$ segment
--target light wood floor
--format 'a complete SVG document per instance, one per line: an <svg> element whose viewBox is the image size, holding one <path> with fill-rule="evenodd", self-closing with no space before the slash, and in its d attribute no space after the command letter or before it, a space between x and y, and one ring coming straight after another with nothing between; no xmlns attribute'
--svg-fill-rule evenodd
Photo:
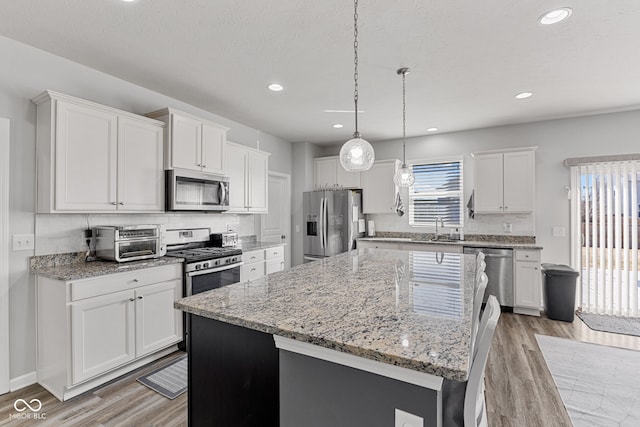
<svg viewBox="0 0 640 427"><path fill-rule="evenodd" d="M499 322L487 367L486 378L486 396L489 422L490 426L516 426L520 427L539 426L572 426L535 339L535 334L549 335L633 349L640 350L640 338L592 331L577 318L572 324L541 318L503 313ZM187 393L172 401L150 390L136 381L137 377L169 362L184 353L178 352L157 362L98 389L63 403L57 400L39 385L33 385L12 393L0 396L0 426L71 426L185 426L187 416ZM9 415L16 412L13 407L14 401L20 398L28 400L35 398L41 399L47 420L9 421Z"/></svg>

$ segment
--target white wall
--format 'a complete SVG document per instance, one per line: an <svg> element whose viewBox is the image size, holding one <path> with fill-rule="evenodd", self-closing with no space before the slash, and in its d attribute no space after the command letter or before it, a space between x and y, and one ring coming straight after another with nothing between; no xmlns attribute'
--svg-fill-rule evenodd
<svg viewBox="0 0 640 427"><path fill-rule="evenodd" d="M292 153L291 144L283 140L160 94L6 38L0 36L0 53L4 61L0 71L0 116L11 119L10 234L36 233L36 250L38 254L83 250L84 244L80 237L80 230L86 226L87 215L35 215L35 106L30 100L47 89L64 93L135 113L142 114L169 106L186 111L229 127L229 140L254 147L259 138L261 149L270 152L270 169L291 175ZM34 279L28 269L28 260L34 251L10 252L9 290L10 306L10 374L13 379L35 370ZM251 234L254 230L254 216L240 216L224 214L210 215L128 215L89 215L90 224L154 222L179 223L210 226L221 231L226 224L235 224L241 233Z"/></svg>
<svg viewBox="0 0 640 427"><path fill-rule="evenodd" d="M640 153L640 110L627 112L607 114L498 127L417 137L407 139L407 161L414 159L433 159L464 154L464 166L465 204L473 185L473 160L470 153L496 149L536 146L536 199L537 209L534 216L520 215L478 215L476 221L467 224L466 231L494 234L504 234L501 228L504 221L513 223L513 234L528 234L529 230L533 231L537 242L544 247L542 254L543 262L570 263L570 204L565 187L570 185L570 172L562 163L566 158L590 156ZM412 229L406 225L407 217L400 218L394 215L375 215L377 231L407 231ZM401 158L402 153L401 139L373 143L377 159ZM552 237L552 228L556 226L566 227L566 237ZM339 145L330 150L323 149L322 156L335 155L339 152Z"/></svg>

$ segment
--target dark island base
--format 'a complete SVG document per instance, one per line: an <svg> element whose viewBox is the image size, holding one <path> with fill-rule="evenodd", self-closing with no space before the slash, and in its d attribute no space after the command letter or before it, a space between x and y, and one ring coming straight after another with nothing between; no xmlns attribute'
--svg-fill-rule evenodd
<svg viewBox="0 0 640 427"><path fill-rule="evenodd" d="M310 427L349 426L386 427L395 425L395 408L424 418L424 427L437 426L437 392L432 390L349 367L282 350L280 350L280 367L281 427Z"/></svg>
<svg viewBox="0 0 640 427"><path fill-rule="evenodd" d="M272 335L190 314L190 339L188 343L189 362L188 381L189 394L188 399L188 424L193 427L207 426L224 427L279 427L279 357Z"/></svg>

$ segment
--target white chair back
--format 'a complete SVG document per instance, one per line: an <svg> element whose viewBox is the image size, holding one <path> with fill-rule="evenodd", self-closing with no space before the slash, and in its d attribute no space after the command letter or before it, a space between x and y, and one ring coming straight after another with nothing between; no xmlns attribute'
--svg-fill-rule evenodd
<svg viewBox="0 0 640 427"><path fill-rule="evenodd" d="M475 289L473 304L472 331L472 339L471 343L472 355L475 348L475 344L480 322L480 312L481 308L484 298L485 291L488 283L488 278L485 272L481 272L479 276L479 281L477 278Z"/></svg>
<svg viewBox="0 0 640 427"><path fill-rule="evenodd" d="M491 295L488 299L482 318L478 332L469 376L466 387L464 406L464 423L465 427L485 427L488 425L487 420L486 407L484 395L484 373L493 338L500 314L500 306L495 296Z"/></svg>

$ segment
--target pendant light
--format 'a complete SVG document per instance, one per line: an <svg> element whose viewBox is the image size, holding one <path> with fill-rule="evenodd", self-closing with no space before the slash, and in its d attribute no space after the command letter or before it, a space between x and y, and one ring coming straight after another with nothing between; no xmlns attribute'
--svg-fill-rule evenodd
<svg viewBox="0 0 640 427"><path fill-rule="evenodd" d="M404 67L397 70L397 74L401 75L403 84L402 83L403 113L403 160L401 168L397 172L394 178L394 181L397 186L406 188L412 186L415 180L415 177L412 171L412 168L406 165L406 92L405 85L406 75L411 69Z"/></svg>
<svg viewBox="0 0 640 427"><path fill-rule="evenodd" d="M373 148L368 141L362 139L358 129L358 25L357 27L358 15L357 11L358 5L358 0L354 0L354 93L355 115L355 131L352 139L344 143L340 151L340 163L345 170L351 172L365 171L371 168L375 160L375 154Z"/></svg>

